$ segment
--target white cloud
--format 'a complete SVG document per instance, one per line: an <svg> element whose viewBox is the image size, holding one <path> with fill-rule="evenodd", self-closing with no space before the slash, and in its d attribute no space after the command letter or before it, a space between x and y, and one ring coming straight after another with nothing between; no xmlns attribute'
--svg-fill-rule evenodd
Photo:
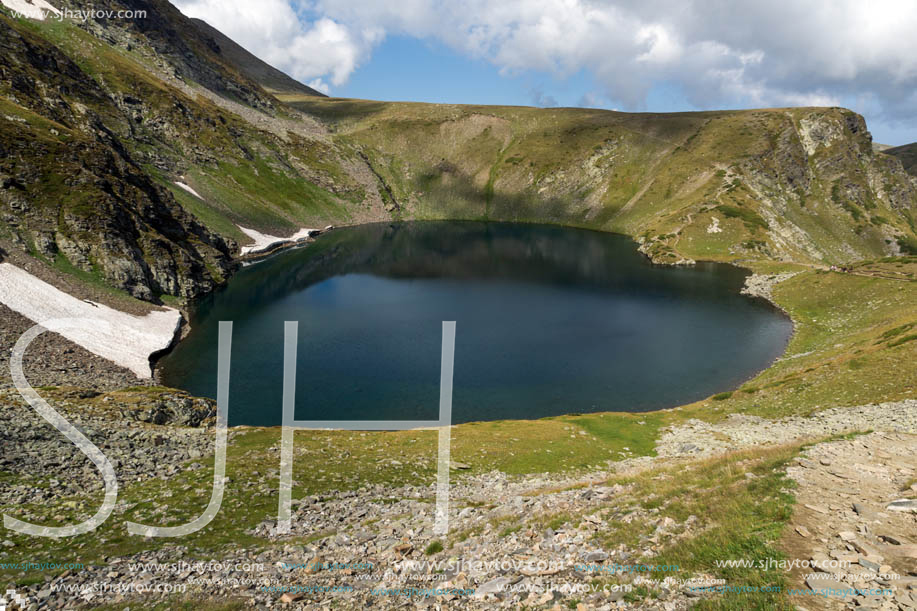
<svg viewBox="0 0 917 611"><path fill-rule="evenodd" d="M341 86L387 34L436 40L467 56L486 59L508 75L534 69L562 78L584 70L592 75L604 98L627 109L644 108L649 90L659 82L678 87L688 101L700 107L751 105L832 104L865 96L886 120L913 120L917 79L917 2L844 0L714 0L702 4L678 0L464 0L404 0L378 3L371 0L271 0L255 3L238 0L174 0L183 11L205 19L260 56L302 79L319 79Z"/></svg>
<svg viewBox="0 0 917 611"><path fill-rule="evenodd" d="M322 93L328 94L331 90L327 83L326 83L320 78L316 78L307 82L306 85Z"/></svg>
<svg viewBox="0 0 917 611"><path fill-rule="evenodd" d="M661 65L670 64L678 60L682 54L682 47L675 38L664 26L657 24L641 27L634 39L638 45L643 44L648 46L647 50L636 57L634 61Z"/></svg>
<svg viewBox="0 0 917 611"><path fill-rule="evenodd" d="M577 104L579 107L588 108L602 108L604 105L601 95L594 92L587 92L582 95Z"/></svg>
<svg viewBox="0 0 917 611"><path fill-rule="evenodd" d="M545 93L539 86L529 91L533 106L536 106L545 108L552 107L556 107L559 105L557 101L553 96L545 94Z"/></svg>
<svg viewBox="0 0 917 611"><path fill-rule="evenodd" d="M377 28L349 26L327 17L319 17L311 21L302 19L287 0L261 0L254 2L243 0L172 0L185 15L202 19L225 34L263 60L311 86L324 92L330 92L328 81L335 87L345 83L360 63L368 58L372 49L383 37L383 32Z"/></svg>

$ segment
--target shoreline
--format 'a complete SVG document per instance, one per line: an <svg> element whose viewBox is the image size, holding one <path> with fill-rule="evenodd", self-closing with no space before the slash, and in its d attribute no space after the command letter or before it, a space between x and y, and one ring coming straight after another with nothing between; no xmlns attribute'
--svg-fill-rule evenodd
<svg viewBox="0 0 917 611"><path fill-rule="evenodd" d="M775 302L772 293L773 288L777 285L797 275L802 272L785 272L774 274L758 274L753 271L746 279L745 286L741 289L740 293L746 295L763 299L776 307L789 316L785 309ZM742 266L738 266L744 269L749 269Z"/></svg>
<svg viewBox="0 0 917 611"><path fill-rule="evenodd" d="M745 280L745 285L740 290L740 294L756 299L762 300L785 316L791 325L791 330L780 354L773 359L768 365L731 390L737 390L748 381L752 380L788 357L786 355L789 346L798 331L798 323L785 308L776 301L772 294L772 288L802 272L787 272L775 274L758 274L746 267L734 263L737 267L751 271Z"/></svg>
<svg viewBox="0 0 917 611"><path fill-rule="evenodd" d="M620 236L629 238L635 245L637 252L643 256L649 265L675 269L706 264L728 265L749 272L745 279L744 284L739 290L739 294L765 301L767 305L782 314L791 323L791 329L779 353L762 368L755 371L735 386L723 389L725 391L738 389L744 384L760 375L785 358L787 349L797 331L797 323L785 308L774 300L771 290L778 284L796 275L801 272L789 272L773 274L758 274L740 262L710 260L704 259L698 260L690 259L690 263L684 263L684 259L674 262L657 262L639 249L640 244L633 236L617 232L578 226L555 223L535 223L521 220L520 224L531 224L570 228ZM299 238L292 237L271 245L267 250L238 255L236 260L244 266L253 265L275 255L291 250L308 246L317 237L337 227L329 226L322 230L312 230L307 237ZM190 331L190 313L183 311L184 317L181 333L169 347L156 355L156 360L166 355L184 339ZM670 411L697 401L689 401L645 411L637 412L587 412L591 414L649 414ZM160 384L160 373L158 369L158 362L152 362L153 380ZM423 219L396 222L407 223L439 222L450 219ZM457 219L462 222L505 223L515 224L515 221L482 221ZM382 223L387 221L375 221L371 223L359 223L342 227L357 227L363 225ZM549 416L546 418L576 415L572 412ZM254 427L243 425L248 427L261 429L274 427ZM523 420L536 421L542 418Z"/></svg>
<svg viewBox="0 0 917 611"><path fill-rule="evenodd" d="M100 349L97 342L80 336L70 337L62 334L64 338L120 367L124 367L133 373L139 381L161 384L159 364L162 358L169 354L191 332L191 311L192 303L188 302L181 310L168 309L176 319L167 336L161 329L157 340L148 345L144 365L140 365L138 356L126 357L111 349ZM715 263L731 265L741 269L751 271L739 292L750 297L762 299L785 316L791 323L792 329L780 354L765 366L742 381L736 388L766 371L785 358L787 347L797 331L797 324L785 309L774 301L771 290L778 284L800 272L773 274L757 274L741 263L710 260L701 260L696 263ZM307 246L318 236L336 228L330 225L321 230L304 230L304 237L299 237L295 234L289 238L280 238L279 242L272 242L263 250L240 253L234 258L244 266L253 265L274 255L293 249ZM110 314L116 318L129 317L134 320L126 326L129 332L144 334L143 326L149 322L140 317L132 316L115 309L103 307L106 315ZM554 223L543 223L547 225L591 230L601 233L626 236L639 246L638 242L631 236L615 232ZM683 404L656 409L644 413L651 413L673 409ZM82 303L79 299L70 296L62 291L58 291L75 302ZM86 303L87 307L98 308L99 304ZM650 265L661 265L646 257ZM667 267L680 267L673 264L661 263ZM31 320L31 316L15 310ZM427 219L418 221L401 221L406 222L423 222Z"/></svg>
<svg viewBox="0 0 917 611"><path fill-rule="evenodd" d="M237 261L243 261L264 257L297 244L307 243L313 238L334 229L334 225L328 225L323 230L303 228L286 238L262 233L256 230L237 225L239 230L255 242L254 244L241 247Z"/></svg>

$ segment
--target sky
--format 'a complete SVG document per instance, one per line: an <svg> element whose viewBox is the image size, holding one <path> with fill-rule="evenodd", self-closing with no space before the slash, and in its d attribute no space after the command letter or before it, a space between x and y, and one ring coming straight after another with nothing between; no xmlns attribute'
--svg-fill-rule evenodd
<svg viewBox="0 0 917 611"><path fill-rule="evenodd" d="M864 115L876 142L895 145L917 141L917 0L619 0L375 0L171 0L186 15L203 19L262 59L303 82L333 96L385 100L541 106L578 106L649 112L819 105L848 107Z"/></svg>

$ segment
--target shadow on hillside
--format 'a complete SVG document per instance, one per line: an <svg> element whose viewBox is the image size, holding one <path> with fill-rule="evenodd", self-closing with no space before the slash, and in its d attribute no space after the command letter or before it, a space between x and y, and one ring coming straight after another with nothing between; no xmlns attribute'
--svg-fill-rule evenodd
<svg viewBox="0 0 917 611"><path fill-rule="evenodd" d="M419 178L420 198L426 211L439 218L508 221L521 221L547 223L587 224L585 207L577 207L575 202L583 200L576 192L564 197L546 197L525 191L516 193L490 192L485 188L478 187L468 174L459 173L452 169L444 171L437 168L433 168Z"/></svg>
<svg viewBox="0 0 917 611"><path fill-rule="evenodd" d="M358 121L380 113L388 106L388 102L380 102L346 99L324 98L293 100L285 102L290 106L296 109L309 114L323 121L330 122Z"/></svg>

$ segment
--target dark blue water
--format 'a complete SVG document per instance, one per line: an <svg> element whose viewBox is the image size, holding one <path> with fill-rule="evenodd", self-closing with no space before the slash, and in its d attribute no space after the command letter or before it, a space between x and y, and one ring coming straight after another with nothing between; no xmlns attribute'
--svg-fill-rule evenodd
<svg viewBox="0 0 917 611"><path fill-rule="evenodd" d="M196 306L190 335L159 363L162 382L203 396L216 396L217 322L234 320L230 393L230 424L275 425L281 422L283 322L298 320L297 419L437 419L442 320L456 320L453 421L534 418L576 412L651 410L683 404L739 385L782 353L791 332L791 322L767 304L738 295L746 273L729 265L701 264L695 268L677 269L649 265L625 236L551 226L457 222L373 224L335 230L306 247L287 252L241 270L226 287Z"/></svg>

